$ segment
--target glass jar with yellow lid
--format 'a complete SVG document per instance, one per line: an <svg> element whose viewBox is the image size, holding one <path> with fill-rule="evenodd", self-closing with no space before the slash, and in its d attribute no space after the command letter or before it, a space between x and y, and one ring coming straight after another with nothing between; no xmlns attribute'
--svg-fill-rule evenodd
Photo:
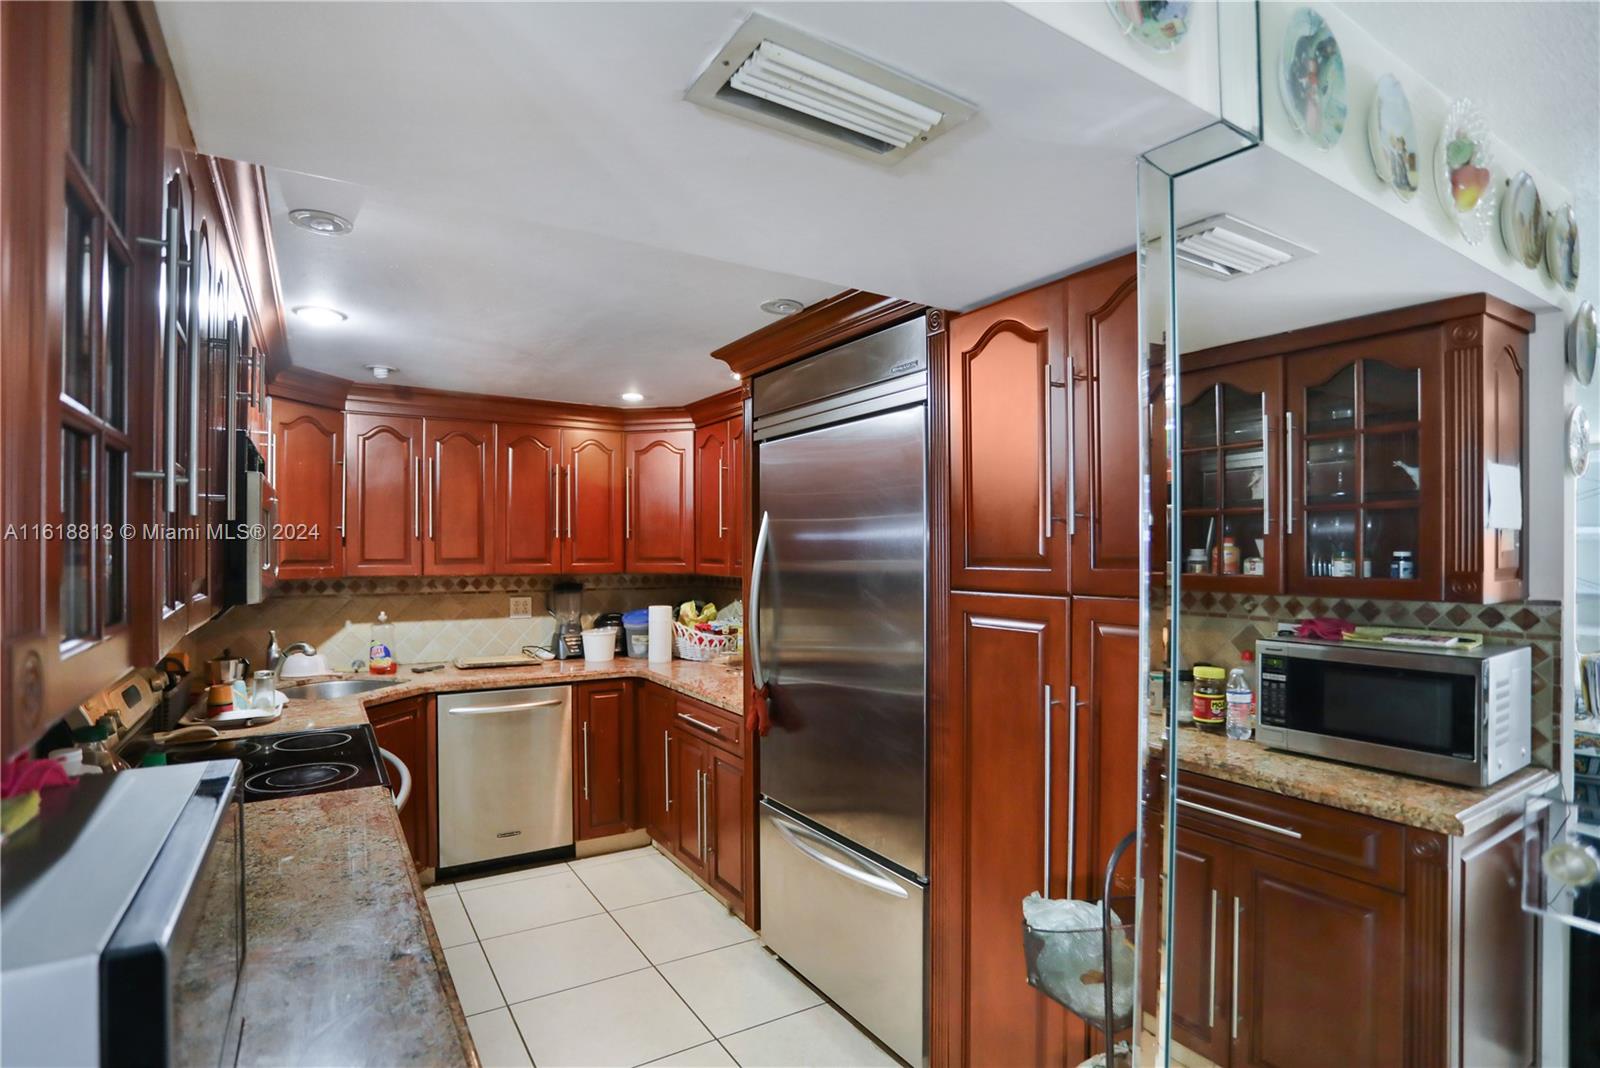
<svg viewBox="0 0 1600 1068"><path fill-rule="evenodd" d="M1223 668L1207 665L1196 665L1193 669L1194 681L1192 701L1193 722L1200 727L1222 728L1226 721L1226 672Z"/></svg>

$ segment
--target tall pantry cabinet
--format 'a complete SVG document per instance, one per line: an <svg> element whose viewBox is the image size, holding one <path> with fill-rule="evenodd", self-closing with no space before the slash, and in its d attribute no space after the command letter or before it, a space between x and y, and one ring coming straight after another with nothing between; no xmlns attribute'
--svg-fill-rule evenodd
<svg viewBox="0 0 1600 1068"><path fill-rule="evenodd" d="M1138 447L1140 390L1135 260L1130 255L952 318L947 329L949 588L942 702L934 727L948 745L933 788L934 1062L1074 1065L1085 1057L1091 1040L1080 1021L1026 985L1020 937L1020 901L1031 892L1098 901L1104 864L1117 841L1135 827L1138 690L1115 669L1137 651L1139 562L1145 510L1139 496Z"/></svg>

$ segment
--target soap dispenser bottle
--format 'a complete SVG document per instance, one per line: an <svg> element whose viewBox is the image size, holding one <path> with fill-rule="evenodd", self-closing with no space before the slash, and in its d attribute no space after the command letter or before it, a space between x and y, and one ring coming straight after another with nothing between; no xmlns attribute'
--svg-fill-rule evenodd
<svg viewBox="0 0 1600 1068"><path fill-rule="evenodd" d="M398 667L393 647L394 637L393 625L388 619L386 612L380 611L377 622L373 626L369 643L368 664L369 673L375 675L385 675L396 674Z"/></svg>

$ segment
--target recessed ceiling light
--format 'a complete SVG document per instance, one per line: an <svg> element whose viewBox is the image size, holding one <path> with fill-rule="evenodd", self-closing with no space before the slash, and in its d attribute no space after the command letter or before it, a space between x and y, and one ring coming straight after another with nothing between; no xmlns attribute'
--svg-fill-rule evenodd
<svg viewBox="0 0 1600 1068"><path fill-rule="evenodd" d="M345 313L325 306L306 305L294 307L292 310L296 317L310 324L320 326L334 325L345 321L349 318Z"/></svg>
<svg viewBox="0 0 1600 1068"><path fill-rule="evenodd" d="M375 379L382 380L386 379L398 373L397 369L390 366L378 364L365 365L365 369L370 372Z"/></svg>
<svg viewBox="0 0 1600 1068"><path fill-rule="evenodd" d="M325 236L345 236L353 230L353 221L335 213L317 209L302 208L289 211L289 219L295 225L313 233Z"/></svg>
<svg viewBox="0 0 1600 1068"><path fill-rule="evenodd" d="M770 314L782 316L790 315L802 311L805 307L803 302L790 298L776 298L761 303L760 309Z"/></svg>
<svg viewBox="0 0 1600 1068"><path fill-rule="evenodd" d="M625 402L630 403L637 403L644 400L643 394L635 391L628 391L620 394L620 399Z"/></svg>

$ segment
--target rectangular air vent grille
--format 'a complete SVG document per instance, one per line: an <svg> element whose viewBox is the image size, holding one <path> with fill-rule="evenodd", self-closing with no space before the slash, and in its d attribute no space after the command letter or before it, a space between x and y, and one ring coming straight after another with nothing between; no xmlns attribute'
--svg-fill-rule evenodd
<svg viewBox="0 0 1600 1068"><path fill-rule="evenodd" d="M751 16L685 94L691 102L880 162L893 163L970 117L975 111L970 105L873 62L760 15Z"/></svg>
<svg viewBox="0 0 1600 1068"><path fill-rule="evenodd" d="M1255 225L1228 214L1219 214L1182 227L1177 234L1177 259L1183 265L1213 277L1225 280L1252 274L1315 254L1311 250Z"/></svg>

